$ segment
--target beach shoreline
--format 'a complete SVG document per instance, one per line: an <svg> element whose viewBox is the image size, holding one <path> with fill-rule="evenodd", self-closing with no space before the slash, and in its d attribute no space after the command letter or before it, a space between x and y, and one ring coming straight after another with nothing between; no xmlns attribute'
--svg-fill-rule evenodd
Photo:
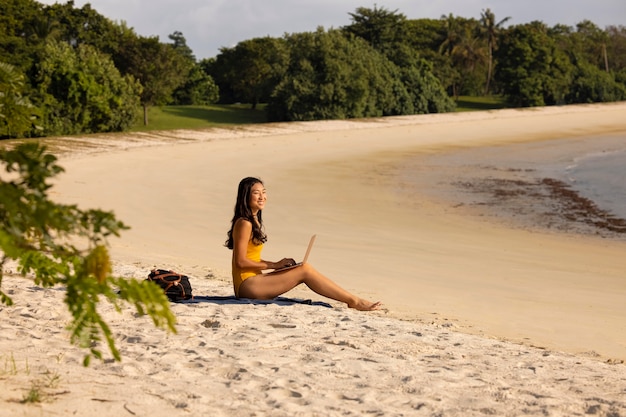
<svg viewBox="0 0 626 417"><path fill-rule="evenodd" d="M626 351L624 257L625 241L615 238L530 228L492 221L426 192L425 182L434 186L455 176L440 176L451 165L436 158L461 151L544 143L552 139L578 138L626 132L626 103L361 120L262 125L242 128L118 135L112 143L104 136L44 140L59 155L66 172L55 184L53 198L85 207L111 210L133 229L110 243L117 275L142 278L153 267L163 267L189 274L196 294L210 301L172 305L180 326L178 335L165 335L125 308L120 315L104 306L105 317L111 322L124 359L121 365L107 360L84 370L80 365L83 352L70 346L62 325L67 319L60 289L41 289L7 278L2 284L15 298L16 306L1 309L3 334L12 335L0 343L6 372L0 372L0 384L9 387L0 398L7 406L0 415L31 415L76 412L110 415L176 414L251 415L337 415L349 413L480 415L517 415L574 414L619 415L626 412ZM229 274L230 254L223 246L238 180L247 175L261 176L268 186L269 202L264 218L270 239L264 254L268 259L300 255L312 233L319 235L310 263L362 297L382 300L387 310L371 313L354 312L332 301L329 309L315 303L328 302L303 287L286 294L289 299L311 299L313 304L241 303L233 299ZM44 387L49 399L40 405L19 404L19 397L34 380L45 380L45 375L59 375L59 387ZM417 155L422 183L405 180L400 162ZM505 159L497 173L512 174ZM48 318L44 324L36 320L44 313ZM210 296L227 298L211 302Z"/></svg>

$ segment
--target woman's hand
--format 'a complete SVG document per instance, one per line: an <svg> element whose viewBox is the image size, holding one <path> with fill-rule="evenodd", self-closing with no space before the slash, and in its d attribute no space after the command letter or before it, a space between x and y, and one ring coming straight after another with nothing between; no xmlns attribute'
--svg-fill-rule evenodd
<svg viewBox="0 0 626 417"><path fill-rule="evenodd" d="M296 264L295 260L292 258L284 258L279 261L275 263L273 263L273 269L278 269L294 265Z"/></svg>

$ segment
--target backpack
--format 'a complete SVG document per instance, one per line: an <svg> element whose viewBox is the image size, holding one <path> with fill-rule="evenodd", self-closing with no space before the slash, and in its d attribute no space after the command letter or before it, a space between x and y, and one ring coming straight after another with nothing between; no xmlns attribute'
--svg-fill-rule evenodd
<svg viewBox="0 0 626 417"><path fill-rule="evenodd" d="M153 269L146 280L153 282L160 286L164 291L168 299L175 302L191 299L192 297L192 288L189 279L186 275L180 274L170 270L158 269Z"/></svg>

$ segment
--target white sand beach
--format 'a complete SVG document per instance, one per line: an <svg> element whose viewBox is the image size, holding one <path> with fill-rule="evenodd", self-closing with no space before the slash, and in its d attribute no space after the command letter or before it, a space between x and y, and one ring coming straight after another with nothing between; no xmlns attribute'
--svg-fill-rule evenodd
<svg viewBox="0 0 626 417"><path fill-rule="evenodd" d="M119 314L109 306L102 306L123 356L121 364L107 359L82 368L82 352L68 343L63 288L40 289L23 279L8 277L2 285L16 301L13 307L0 307L2 338L0 342L0 416L73 415L208 415L223 416L432 415L455 416L482 415L626 416L626 239L520 225L483 215L468 207L454 206L421 188L451 179L445 163L430 164L428 157L490 147L495 175L512 176L507 157L513 144L523 160L525 143L546 158L561 158L574 146L588 146L591 137L626 133L626 103L386 118L367 120L272 124L239 128L49 139L65 170L52 192L58 201L111 210L132 229L110 242L117 275L144 278L153 266L172 269L190 275L197 302L171 305L178 319L178 334L166 334L128 309ZM269 192L264 220L269 238L263 258L301 257L312 233L318 237L309 262L341 285L364 298L383 301L384 311L355 312L300 287L284 297L312 301L312 305L292 302L240 302L231 298L230 252L223 247L240 178L261 176ZM401 168L422 158L420 181L408 183ZM33 404L19 403L34 383L43 388L44 402ZM473 164L468 161L461 175L471 177Z"/></svg>

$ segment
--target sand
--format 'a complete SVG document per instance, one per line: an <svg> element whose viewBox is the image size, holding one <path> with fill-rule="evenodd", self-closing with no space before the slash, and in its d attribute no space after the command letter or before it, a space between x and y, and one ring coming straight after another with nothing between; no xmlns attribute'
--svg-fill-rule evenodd
<svg viewBox="0 0 626 417"><path fill-rule="evenodd" d="M325 122L276 124L240 128L92 137L48 140L67 170L54 187L54 198L85 207L111 210L132 229L110 243L117 275L143 278L154 265L190 274L197 301L172 306L178 320L178 335L165 334L128 309L119 314L103 305L124 359L119 363L108 360L82 368L82 352L68 343L62 288L40 289L21 279L4 279L3 288L10 291L17 305L0 310L3 337L0 342L0 415L335 415L626 415L626 324L625 241L622 237L529 225L454 204L430 192L424 184L446 183L454 176L440 157L489 147L498 176L511 174L505 157L512 146L545 147L544 156L562 157L573 145L597 136L626 134L626 103ZM300 287L284 296L294 300L312 300L311 305L298 302L247 303L234 300L229 276L230 252L223 247L239 179L250 174L264 179L269 195L264 217L269 237L264 258L301 257L311 234L319 235L309 262L352 292L385 303L384 311L357 313ZM408 161L423 161L421 184L403 178ZM19 402L35 383L45 399L33 405ZM475 172L468 161L461 176Z"/></svg>

